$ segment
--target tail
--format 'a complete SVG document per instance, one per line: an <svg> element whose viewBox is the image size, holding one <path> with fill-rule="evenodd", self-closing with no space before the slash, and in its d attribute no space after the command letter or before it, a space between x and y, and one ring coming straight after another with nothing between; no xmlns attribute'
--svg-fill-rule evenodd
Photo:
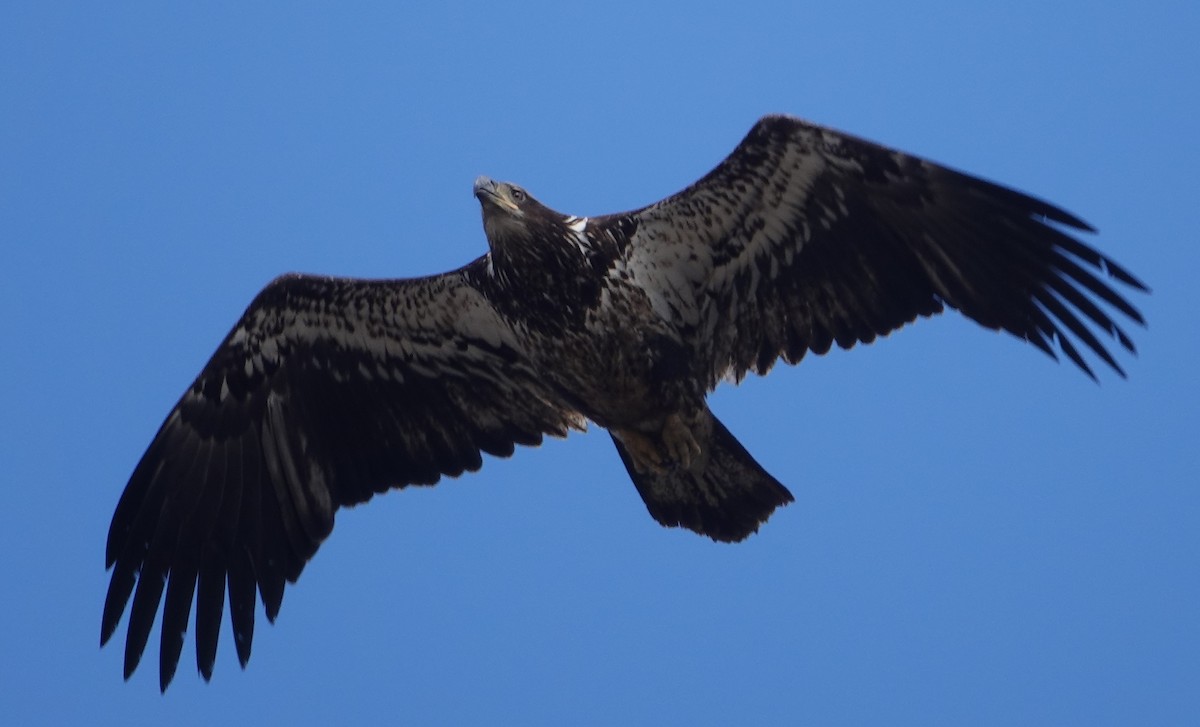
<svg viewBox="0 0 1200 727"><path fill-rule="evenodd" d="M702 416L708 420L692 430L701 451L686 468L681 465L663 466L637 454L639 447L627 446L620 433L610 432L620 457L651 515L664 526L675 527L682 526L717 541L730 542L741 541L757 530L777 507L792 502L794 498L786 488L762 468L716 417L706 410ZM665 460L660 454L658 462Z"/></svg>

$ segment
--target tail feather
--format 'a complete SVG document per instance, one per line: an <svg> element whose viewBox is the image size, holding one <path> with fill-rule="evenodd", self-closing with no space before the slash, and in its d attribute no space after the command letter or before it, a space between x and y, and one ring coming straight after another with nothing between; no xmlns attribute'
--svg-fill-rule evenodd
<svg viewBox="0 0 1200 727"><path fill-rule="evenodd" d="M610 433L621 459L651 515L665 527L683 527L721 542L738 542L755 532L776 508L794 501L791 493L762 467L711 412L706 412L712 423L707 441L700 441L701 454L686 468L679 466L664 467L639 460L616 434Z"/></svg>

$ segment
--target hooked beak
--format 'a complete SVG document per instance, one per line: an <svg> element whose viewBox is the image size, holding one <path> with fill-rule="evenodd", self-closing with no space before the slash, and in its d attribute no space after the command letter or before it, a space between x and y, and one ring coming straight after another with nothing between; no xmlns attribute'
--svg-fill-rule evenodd
<svg viewBox="0 0 1200 727"><path fill-rule="evenodd" d="M484 176L478 176L474 183L474 195L478 198L482 199L483 195L496 196L496 183L488 177Z"/></svg>
<svg viewBox="0 0 1200 727"><path fill-rule="evenodd" d="M475 180L473 189L474 194L481 203L490 203L514 212L518 207L504 193L500 184L486 176L480 176Z"/></svg>

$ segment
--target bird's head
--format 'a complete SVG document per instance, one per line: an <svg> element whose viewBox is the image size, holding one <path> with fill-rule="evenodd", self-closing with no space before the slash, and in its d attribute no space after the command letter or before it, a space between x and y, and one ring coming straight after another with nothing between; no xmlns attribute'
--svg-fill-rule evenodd
<svg viewBox="0 0 1200 727"><path fill-rule="evenodd" d="M549 211L522 188L512 183L496 181L484 176L479 176L474 183L474 193L481 205L485 232L494 249L497 242L516 237L529 237L540 219L546 216Z"/></svg>
<svg viewBox="0 0 1200 727"><path fill-rule="evenodd" d="M510 280L520 280L527 285L560 285L565 277L577 276L581 265L586 265L580 228L570 226L580 218L565 216L543 205L522 188L511 183L494 181L486 177L479 177L474 183L474 192L481 204L484 227L491 252L492 270Z"/></svg>

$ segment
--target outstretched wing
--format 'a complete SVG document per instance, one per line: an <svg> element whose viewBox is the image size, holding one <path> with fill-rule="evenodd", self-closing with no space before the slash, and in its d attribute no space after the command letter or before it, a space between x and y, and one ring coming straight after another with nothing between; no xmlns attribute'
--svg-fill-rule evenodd
<svg viewBox="0 0 1200 727"><path fill-rule="evenodd" d="M1109 277L1143 291L1145 286L1112 261L1051 223L1091 232L1084 222L1056 207L1020 193L857 138L786 116L768 116L759 121L733 153L709 174L684 191L638 211L593 219L596 230L611 235L626 247L627 271L649 294L658 313L674 322L694 347L710 388L724 377L766 372L778 357L796 364L808 350L824 354L834 342L845 349L951 306L984 326L1010 331L1056 358L1054 344L1084 371L1094 377L1072 338L1124 375L1093 327L1134 351L1131 340L1098 301L1142 324L1141 315L1109 284Z"/></svg>
<svg viewBox="0 0 1200 727"><path fill-rule="evenodd" d="M253 633L256 587L270 621L278 614L285 581L294 581L331 529L337 507L364 501L390 487L431 483L481 467L481 452L508 457L516 444L537 445L545 433L561 436L584 421L543 386L513 334L480 292L468 284L468 268L441 276L402 281L365 281L299 276L278 278L260 293L167 418L134 471L115 511L108 538L106 559L113 572L103 614L101 643L110 639L133 593L125 655L127 679L141 659L165 585L159 681L163 690L174 675L195 594L197 663L206 680L211 676L227 589L238 656L244 666L249 657Z"/></svg>

